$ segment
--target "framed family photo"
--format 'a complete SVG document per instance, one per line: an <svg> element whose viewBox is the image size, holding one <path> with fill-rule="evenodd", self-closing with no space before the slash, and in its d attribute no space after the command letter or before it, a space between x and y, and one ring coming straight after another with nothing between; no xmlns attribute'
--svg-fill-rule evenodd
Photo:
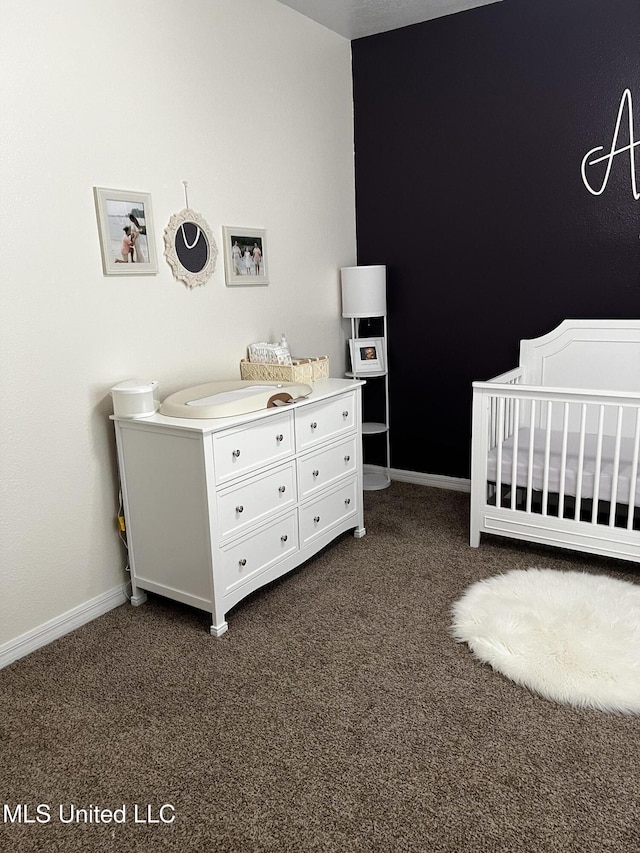
<svg viewBox="0 0 640 853"><path fill-rule="evenodd" d="M226 226L222 226L225 267L225 278L227 286L242 286L269 285L268 262L265 230Z"/></svg>
<svg viewBox="0 0 640 853"><path fill-rule="evenodd" d="M350 350L352 370L354 375L358 375L384 372L386 368L384 354L384 338L360 338L358 339L350 339Z"/></svg>
<svg viewBox="0 0 640 853"><path fill-rule="evenodd" d="M94 194L102 257L104 275L134 275L157 274L158 270L152 218L151 198L148 193L94 187Z"/></svg>

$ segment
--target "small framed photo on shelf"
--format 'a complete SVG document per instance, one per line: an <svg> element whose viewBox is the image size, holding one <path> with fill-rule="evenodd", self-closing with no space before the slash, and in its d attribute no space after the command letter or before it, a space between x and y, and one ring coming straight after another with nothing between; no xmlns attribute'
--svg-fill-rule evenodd
<svg viewBox="0 0 640 853"><path fill-rule="evenodd" d="M384 338L357 338L350 340L350 350L352 370L354 375L360 375L385 372L386 368L384 354Z"/></svg>
<svg viewBox="0 0 640 853"><path fill-rule="evenodd" d="M150 194L135 191L115 190L94 186L94 194L102 257L103 271L105 275L140 275L157 274L158 270L152 216Z"/></svg>
<svg viewBox="0 0 640 853"><path fill-rule="evenodd" d="M222 226L225 267L225 278L227 286L246 286L269 285L266 239L266 231L262 229L255 229L227 226Z"/></svg>

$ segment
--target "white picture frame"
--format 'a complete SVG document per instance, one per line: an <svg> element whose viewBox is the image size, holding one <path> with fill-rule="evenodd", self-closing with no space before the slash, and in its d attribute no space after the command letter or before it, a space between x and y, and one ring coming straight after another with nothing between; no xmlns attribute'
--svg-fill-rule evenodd
<svg viewBox="0 0 640 853"><path fill-rule="evenodd" d="M225 280L227 286L252 286L269 284L269 266L266 239L266 230L262 229L238 227L234 226L222 226L224 256L225 266Z"/></svg>
<svg viewBox="0 0 640 853"><path fill-rule="evenodd" d="M350 339L349 343L352 369L353 376L384 373L386 369L384 347L384 338L380 337L374 337L372 338L362 338Z"/></svg>
<svg viewBox="0 0 640 853"><path fill-rule="evenodd" d="M158 273L158 268L152 212L151 198L150 193L94 187L94 195L104 275L152 275ZM128 252L125 252L126 245L125 236L131 241ZM126 228L132 229L127 233Z"/></svg>

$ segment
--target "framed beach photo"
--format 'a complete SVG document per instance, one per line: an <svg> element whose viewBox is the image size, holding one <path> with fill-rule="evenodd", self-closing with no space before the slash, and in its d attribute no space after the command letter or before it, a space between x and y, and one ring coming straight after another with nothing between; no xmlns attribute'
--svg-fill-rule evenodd
<svg viewBox="0 0 640 853"><path fill-rule="evenodd" d="M380 373L384 373L385 369L384 346L384 338L358 338L356 339L350 339L350 350L352 369L353 374L357 376L365 374Z"/></svg>
<svg viewBox="0 0 640 853"><path fill-rule="evenodd" d="M136 275L157 274L158 270L152 218L151 197L148 193L94 187L94 193L102 257L104 275Z"/></svg>
<svg viewBox="0 0 640 853"><path fill-rule="evenodd" d="M226 226L222 226L225 267L225 278L227 286L246 286L269 285L268 270L268 262L265 230Z"/></svg>

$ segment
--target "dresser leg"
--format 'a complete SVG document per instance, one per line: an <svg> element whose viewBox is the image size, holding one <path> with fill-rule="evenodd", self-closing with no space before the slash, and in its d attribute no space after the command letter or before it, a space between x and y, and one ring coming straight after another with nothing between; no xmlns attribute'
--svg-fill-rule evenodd
<svg viewBox="0 0 640 853"><path fill-rule="evenodd" d="M356 527L353 532L354 538L361 538L365 536L366 532L366 528L363 526L359 527Z"/></svg>
<svg viewBox="0 0 640 853"><path fill-rule="evenodd" d="M223 635L228 629L228 623L223 620L219 625L211 625L210 629L210 633L212 636L219 637Z"/></svg>
<svg viewBox="0 0 640 853"><path fill-rule="evenodd" d="M143 604L147 601L147 594L142 590L138 590L133 587L132 594L130 600L131 605L135 606L139 606Z"/></svg>

